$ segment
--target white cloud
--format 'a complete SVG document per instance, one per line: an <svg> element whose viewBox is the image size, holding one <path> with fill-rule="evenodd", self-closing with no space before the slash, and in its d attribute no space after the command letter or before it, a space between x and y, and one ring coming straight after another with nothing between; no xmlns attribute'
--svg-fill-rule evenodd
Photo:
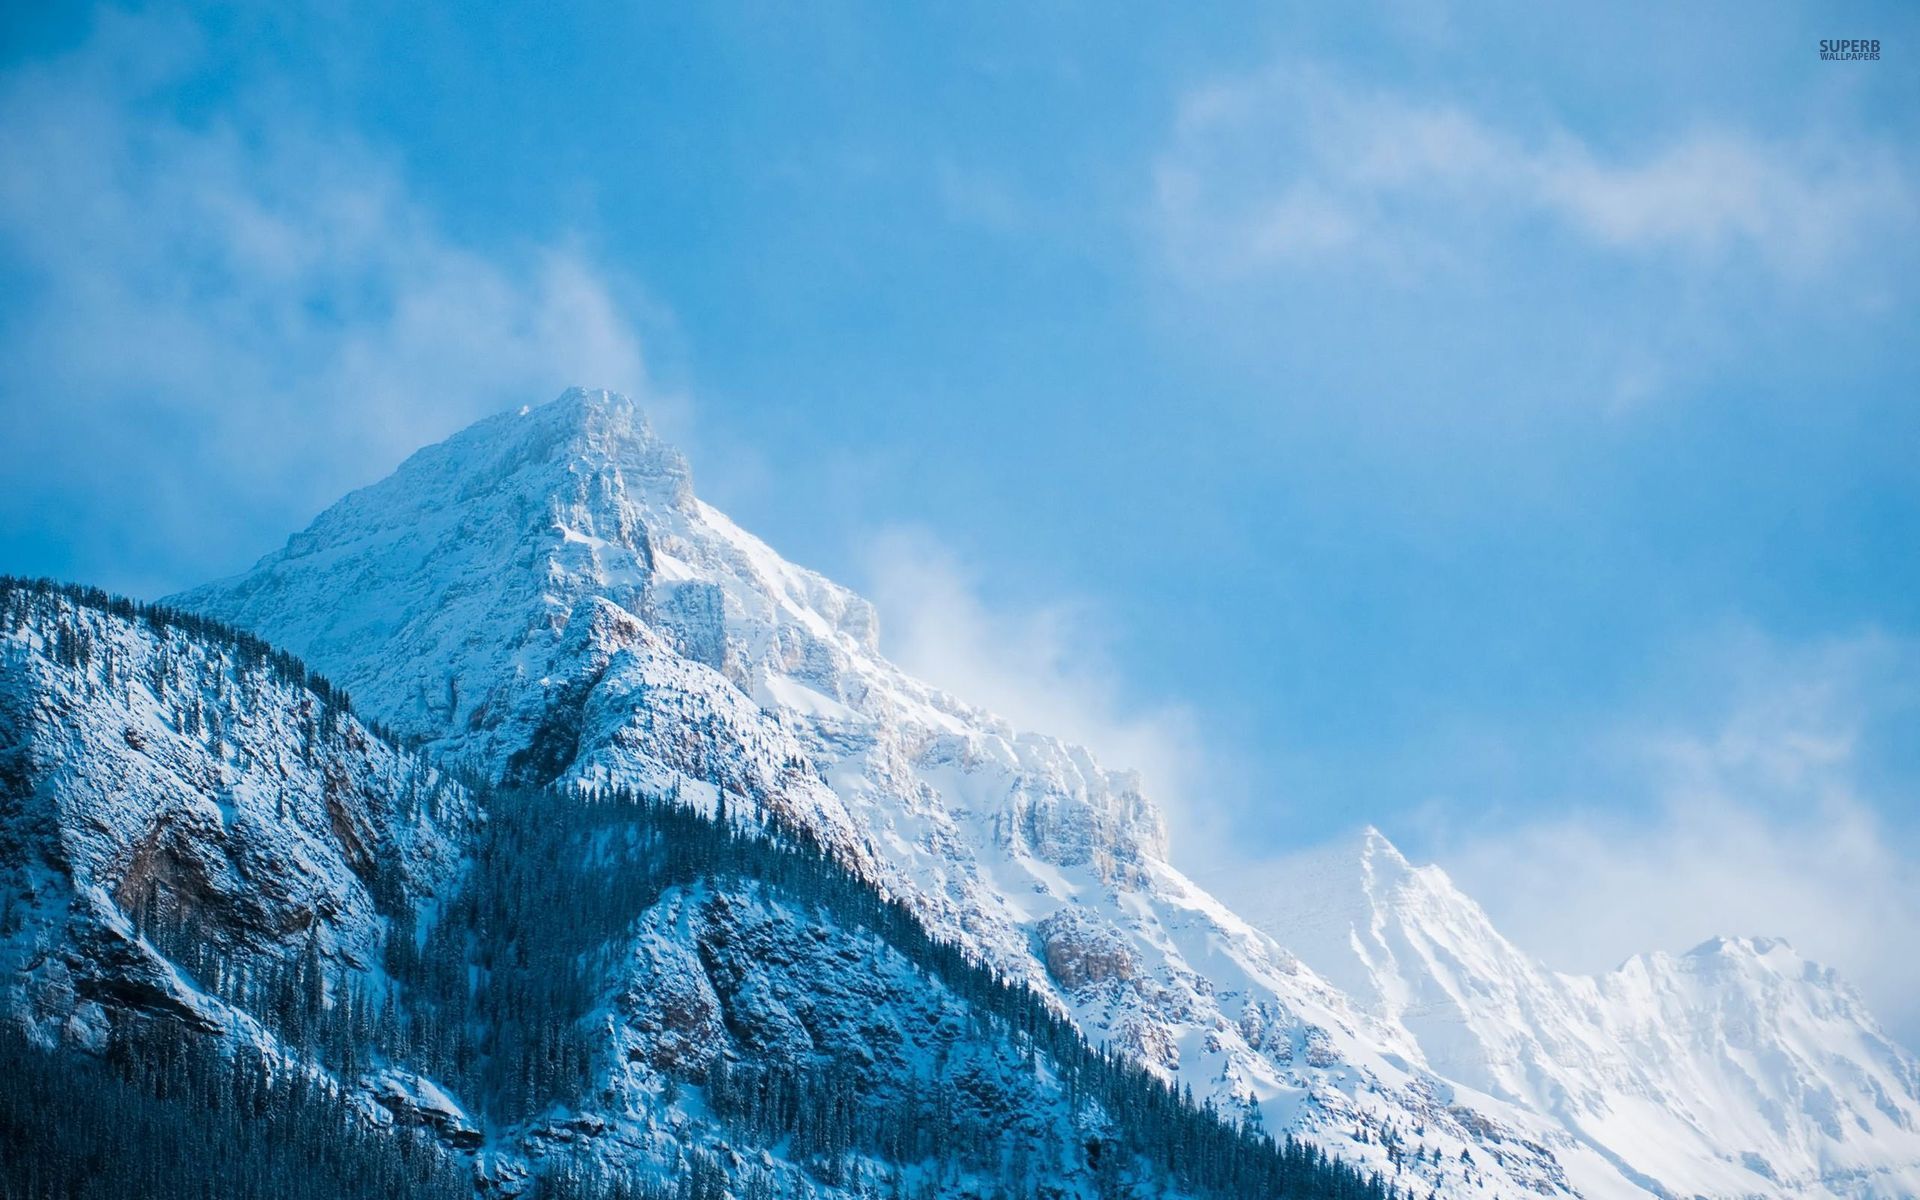
<svg viewBox="0 0 1920 1200"><path fill-rule="evenodd" d="M1103 620L1096 608L1084 602L1063 599L1026 608L989 603L979 580L954 553L926 531L894 528L874 538L867 551L868 593L882 615L882 649L905 670L1010 721L1017 729L1049 734L1091 749L1106 765L1139 770L1149 796L1166 808L1175 828L1177 852L1182 837L1201 833L1195 822L1219 815L1202 812L1196 805L1223 765L1200 744L1200 725L1192 711L1180 704L1140 704L1113 662Z"/></svg>
<svg viewBox="0 0 1920 1200"><path fill-rule="evenodd" d="M1913 188L1890 151L1869 145L1851 145L1824 153L1808 147L1764 144L1726 130L1693 134L1639 163L1605 163L1579 144L1561 147L1528 166L1536 199L1599 241L1626 248L1677 246L1714 253L1742 243L1783 267L1803 274L1818 269L1871 242L1874 233L1911 226L1915 214Z"/></svg>
<svg viewBox="0 0 1920 1200"><path fill-rule="evenodd" d="M1805 956L1835 967L1860 989L1878 1016L1910 1041L1920 1034L1920 876L1913 871L1913 848L1879 814L1916 797L1881 795L1866 762L1890 712L1896 725L1911 720L1917 648L1880 636L1790 652L1755 638L1743 639L1730 668L1740 682L1720 717L1696 724L1642 725L1609 739L1602 753L1636 766L1652 804L1585 810L1516 826L1434 834L1434 855L1516 943L1563 970L1608 969L1630 954L1655 949L1679 951L1717 934L1784 936Z"/></svg>
<svg viewBox="0 0 1920 1200"><path fill-rule="evenodd" d="M104 11L89 42L65 58L15 70L0 83L0 250L26 290L4 334L5 432L32 456L22 481L63 506L105 492L116 502L86 516L87 537L112 538L148 549L160 538L198 542L201 569L261 550L343 490L375 477L409 451L490 410L548 398L572 382L639 390L645 382L640 347L614 286L574 244L529 244L505 254L479 251L450 236L389 155L293 105L243 92L193 120L178 115L175 90L198 81L202 52L196 28L179 21ZM164 471L151 472L156 439L176 456Z"/></svg>
<svg viewBox="0 0 1920 1200"><path fill-rule="evenodd" d="M1598 248L1639 255L1675 253L1705 264L1743 253L1792 278L1821 271L1915 225L1916 198L1910 165L1891 148L1859 139L1764 140L1731 128L1681 130L1650 151L1608 152L1559 127L1528 132L1507 128L1456 105L1362 86L1309 65L1284 64L1254 78L1211 84L1184 98L1170 139L1155 163L1154 221L1172 265L1192 278L1228 278L1320 263L1363 264L1397 275L1418 275L1447 265L1544 220Z"/></svg>

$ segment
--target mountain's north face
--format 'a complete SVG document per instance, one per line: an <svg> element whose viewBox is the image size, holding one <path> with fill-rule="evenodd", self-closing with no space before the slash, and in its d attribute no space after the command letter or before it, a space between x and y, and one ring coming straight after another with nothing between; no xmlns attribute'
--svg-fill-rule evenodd
<svg viewBox="0 0 1920 1200"><path fill-rule="evenodd" d="M1519 955L1443 877L1410 867L1381 838L1268 888L1283 900L1250 924L1170 865L1164 822L1135 777L1047 735L1025 731L905 674L880 655L875 611L852 592L787 562L695 496L686 461L656 438L627 399L577 390L548 405L487 420L410 458L388 479L348 496L245 574L182 594L174 603L251 631L325 672L367 712L442 763L517 784L668 790L707 810L762 811L802 829L944 936L1048 997L1085 1032L1215 1103L1440 1195L1912 1195L1920 1189L1920 1073L1834 978L1777 947L1735 942L1681 960L1652 956L1596 981L1553 976Z"/></svg>

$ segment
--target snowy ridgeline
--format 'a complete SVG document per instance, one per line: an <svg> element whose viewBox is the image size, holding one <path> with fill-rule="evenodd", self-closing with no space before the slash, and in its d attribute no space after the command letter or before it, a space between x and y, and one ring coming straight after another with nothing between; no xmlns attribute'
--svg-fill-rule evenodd
<svg viewBox="0 0 1920 1200"><path fill-rule="evenodd" d="M1255 924L1278 933L1368 1012L1414 1037L1435 1072L1554 1117L1584 1140L1614 1152L1644 1187L1706 1195L1824 1194L1898 1196L1914 1194L1920 1153L1920 1064L1882 1030L1850 986L1777 939L1715 938L1683 955L1640 955L1602 976L1571 976L1550 971L1515 948L1437 866L1413 866L1375 829L1354 841L1274 865L1256 880L1222 880Z"/></svg>

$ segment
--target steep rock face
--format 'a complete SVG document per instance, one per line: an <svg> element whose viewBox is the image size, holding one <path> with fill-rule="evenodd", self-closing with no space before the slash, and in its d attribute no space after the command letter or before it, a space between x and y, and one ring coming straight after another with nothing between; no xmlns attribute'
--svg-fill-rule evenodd
<svg viewBox="0 0 1920 1200"><path fill-rule="evenodd" d="M1285 933L1293 949L1379 1019L1406 1032L1435 1072L1551 1116L1642 1188L1666 1194L1728 1196L1798 1194L1896 1197L1920 1193L1920 1064L1885 1035L1855 995L1834 973L1802 960L1781 941L1718 938L1685 955L1637 956L1612 972L1587 978L1553 973L1512 946L1437 867L1412 865L1377 831L1368 829L1357 842L1285 862L1244 883L1245 911L1266 928Z"/></svg>
<svg viewBox="0 0 1920 1200"><path fill-rule="evenodd" d="M164 1012L208 1031L233 1023L136 930L132 916L157 908L222 950L232 964L284 960L306 952L357 971L377 967L384 938L383 914L431 895L454 879L471 806L463 791L430 766L393 748L354 719L242 649L77 604L64 596L8 588L0 595L0 865L8 913L0 922L0 968L11 1002L43 1039L98 1042L106 1004Z"/></svg>
<svg viewBox="0 0 1920 1200"><path fill-rule="evenodd" d="M1120 932L1079 908L1063 908L1039 923L1036 928L1044 961L1049 974L1069 993L1129 981L1141 970L1137 956Z"/></svg>
<svg viewBox="0 0 1920 1200"><path fill-rule="evenodd" d="M1006 1153L1064 1198L1094 1194L1082 1143L1102 1127L1085 1128L1058 1083L1032 1070L1012 1041L980 1036L979 1014L881 940L863 931L842 927L790 901L759 896L741 885L705 885L671 890L640 915L607 985L591 1102L577 1110L551 1113L514 1132L521 1158L495 1175L509 1187L520 1173L582 1153L630 1172L674 1174L685 1170L690 1155L707 1154L741 1188L792 1186L801 1172L785 1155L747 1149L753 1139L726 1126L761 1078L831 1062L848 1102L938 1109L952 1137L991 1135ZM941 1194L992 1185L962 1178ZM842 1193L815 1176L809 1186L829 1196ZM677 1083L690 1077L704 1081L697 1088Z"/></svg>
<svg viewBox="0 0 1920 1200"><path fill-rule="evenodd" d="M633 956L646 964L622 980L619 1007L635 1017L616 1032L615 1043L650 1058L664 1042L641 1034L664 1024L703 1070L724 1059L735 1064L808 1062L823 1057L852 1065L863 1089L897 1089L931 1068L946 1069L962 1058L991 1064L999 1085L984 1113L1038 1130L1053 1116L1059 1096L1031 1076L1013 1069L1013 1058L1001 1048L970 1035L972 1017L965 1004L922 974L878 938L810 916L793 903L757 898L745 889L706 886L672 891L638 921Z"/></svg>
<svg viewBox="0 0 1920 1200"><path fill-rule="evenodd" d="M1464 1194L1563 1190L1565 1172L1553 1144L1578 1151L1571 1138L1516 1108L1433 1079L1405 1034L1377 1024L1266 936L1244 925L1166 863L1165 823L1131 774L1102 767L1085 750L1025 731L908 676L879 655L873 608L843 588L789 563L694 496L685 460L654 437L629 401L605 393L571 392L548 406L488 420L412 458L387 480L349 496L244 575L187 592L177 602L261 633L345 682L368 710L449 755L493 774L677 787L701 803L740 786L734 802L780 808L918 911L933 928L1057 999L1094 1041L1109 1041L1207 1097L1391 1170L1387 1141L1414 1129L1447 1162L1476 1147L1475 1169L1434 1168L1433 1180ZM1050 971L1039 926L1064 910L1088 914L1138 968L1095 989L1066 984Z"/></svg>

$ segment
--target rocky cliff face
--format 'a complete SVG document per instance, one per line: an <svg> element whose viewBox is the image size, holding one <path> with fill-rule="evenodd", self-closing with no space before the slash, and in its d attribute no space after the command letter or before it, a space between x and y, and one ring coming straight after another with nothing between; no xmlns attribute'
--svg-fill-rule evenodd
<svg viewBox="0 0 1920 1200"><path fill-rule="evenodd" d="M466 792L435 768L399 750L253 648L103 611L59 595L9 587L0 601L0 839L7 910L0 949L9 1004L43 1039L97 1043L104 1033L105 1007L118 1005L171 1014L197 1027L246 1037L248 1024L163 957L135 927L134 914L159 907L218 949L233 968L310 954L349 970L372 971L380 962L386 916L448 887L459 872L460 848L474 814Z"/></svg>

